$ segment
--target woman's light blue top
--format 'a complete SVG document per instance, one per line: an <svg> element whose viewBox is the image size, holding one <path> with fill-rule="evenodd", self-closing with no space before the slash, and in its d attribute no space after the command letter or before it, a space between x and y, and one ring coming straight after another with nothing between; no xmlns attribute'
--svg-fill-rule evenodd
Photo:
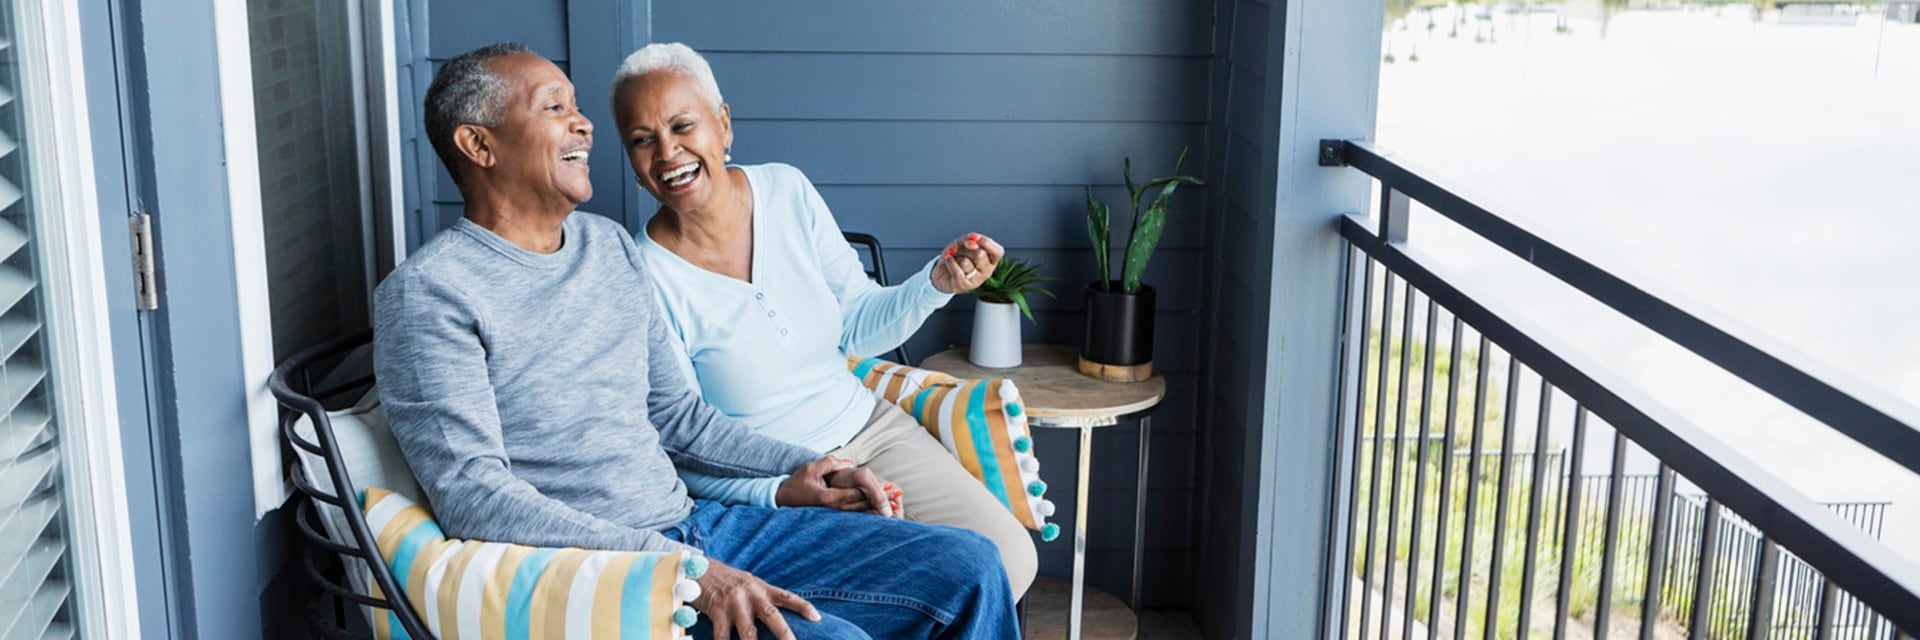
<svg viewBox="0 0 1920 640"><path fill-rule="evenodd" d="M824 453L849 442L864 426L878 400L848 371L844 354L867 357L898 347L936 310L952 299L932 286L933 261L897 286L883 287L869 279L820 195L801 171L783 163L736 167L745 173L753 198L751 283L694 266L641 232L636 239L650 271L668 324L686 349L679 362L691 373L707 402L758 433ZM681 471L692 495L728 502L771 506L781 478L714 478Z"/></svg>

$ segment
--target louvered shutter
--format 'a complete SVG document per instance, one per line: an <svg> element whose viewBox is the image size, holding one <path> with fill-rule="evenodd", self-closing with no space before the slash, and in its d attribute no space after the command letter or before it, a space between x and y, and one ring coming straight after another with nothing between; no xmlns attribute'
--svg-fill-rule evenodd
<svg viewBox="0 0 1920 640"><path fill-rule="evenodd" d="M23 89L21 53L16 43L15 7L12 2L0 2L0 640L23 640L73 637L75 614L69 577L71 556L61 422L54 415L47 365L50 361L43 330L45 303L36 245L39 209L29 188L33 183L35 131L25 130L27 102L17 99Z"/></svg>

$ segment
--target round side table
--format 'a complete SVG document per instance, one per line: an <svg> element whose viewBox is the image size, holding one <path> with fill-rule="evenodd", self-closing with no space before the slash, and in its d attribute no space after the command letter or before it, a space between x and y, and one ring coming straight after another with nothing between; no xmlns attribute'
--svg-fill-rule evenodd
<svg viewBox="0 0 1920 640"><path fill-rule="evenodd" d="M1059 345L1025 344L1022 353L1022 366L1000 369L980 367L968 361L966 347L947 350L928 358L918 366L967 379L1000 377L1014 380L1026 409L1029 427L1079 430L1078 461L1073 549L1074 553L1068 640L1079 640L1082 626L1089 482L1093 433L1098 428L1118 425L1122 420L1140 419L1140 436L1130 605L1137 610L1140 604L1151 413L1165 396L1165 379L1157 374L1144 381L1129 383L1107 382L1086 376L1078 372L1078 348Z"/></svg>

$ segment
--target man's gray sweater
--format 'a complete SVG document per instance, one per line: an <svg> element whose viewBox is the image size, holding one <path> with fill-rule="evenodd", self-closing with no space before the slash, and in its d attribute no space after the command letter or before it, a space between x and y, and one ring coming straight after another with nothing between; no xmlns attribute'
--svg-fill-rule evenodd
<svg viewBox="0 0 1920 640"><path fill-rule="evenodd" d="M376 290L374 360L380 396L400 446L449 536L541 546L569 546L613 550L672 550L685 548L658 533L688 517L693 505L673 465L717 476L754 477L786 474L817 457L809 450L760 436L704 403L671 357L675 342L662 318L639 251L625 229L605 217L575 211L563 223L563 246L552 255L529 252L465 218L431 240L396 269Z"/></svg>

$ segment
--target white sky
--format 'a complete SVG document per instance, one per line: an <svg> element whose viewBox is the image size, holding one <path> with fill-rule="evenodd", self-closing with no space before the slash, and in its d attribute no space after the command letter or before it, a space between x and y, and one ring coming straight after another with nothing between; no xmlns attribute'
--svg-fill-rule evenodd
<svg viewBox="0 0 1920 640"><path fill-rule="evenodd" d="M1554 33L1555 13L1495 14L1484 25L1471 19L1450 39L1447 12L1436 12L1432 31L1418 12L1386 37L1396 62L1382 67L1379 134L1382 145L1498 201L1499 210L1538 225L1550 238L1603 264L1668 288L1916 406L1920 406L1920 236L1920 25L1887 23L1872 15L1828 24L1782 24L1773 12L1756 21L1746 6L1680 11L1632 11L1612 16L1602 37L1597 7L1570 6L1569 34ZM1479 245L1442 221L1416 217L1411 236L1417 246L1467 270L1528 309L1528 316L1579 337L1582 347L1645 386L1722 440L1818 501L1893 501L1883 539L1910 559L1920 560L1920 479L1628 323L1611 320L1589 301L1573 299L1499 251ZM1604 470L1607 439L1589 442L1588 469ZM1474 43L1475 33L1490 34L1492 42Z"/></svg>

